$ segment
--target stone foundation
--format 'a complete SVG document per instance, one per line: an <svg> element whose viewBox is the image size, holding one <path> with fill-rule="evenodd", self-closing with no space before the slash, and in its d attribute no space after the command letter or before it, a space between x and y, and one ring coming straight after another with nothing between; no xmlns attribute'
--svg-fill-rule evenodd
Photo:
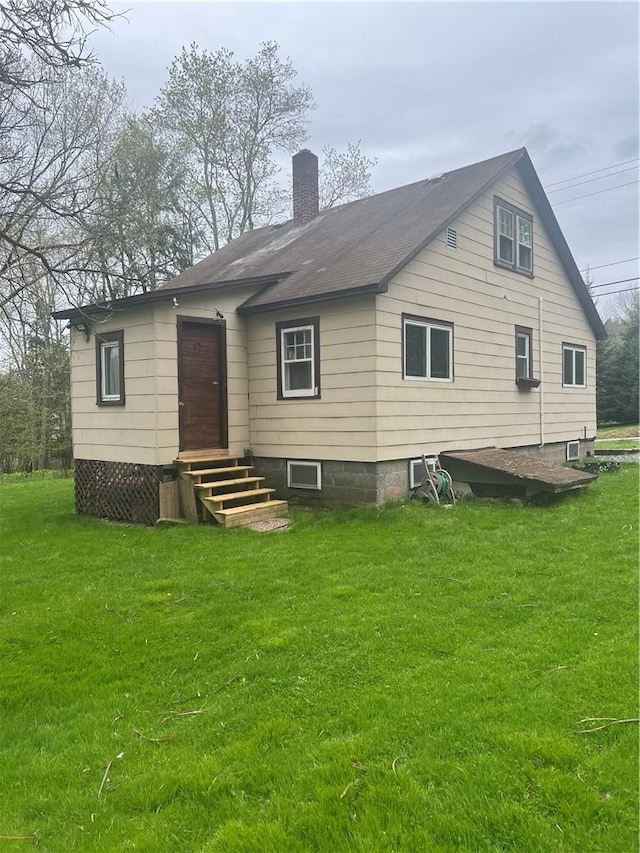
<svg viewBox="0 0 640 853"><path fill-rule="evenodd" d="M280 458L253 457L254 474L265 477L267 486L277 489L276 497L287 500L292 505L329 508L340 506L377 505L406 498L409 491L409 458L372 463L341 461L309 460L322 462L322 489L318 491L310 489L287 487L287 460ZM536 445L508 449L541 459L554 464L564 465L566 461L566 441L540 447ZM579 441L581 458L593 455L593 439Z"/></svg>

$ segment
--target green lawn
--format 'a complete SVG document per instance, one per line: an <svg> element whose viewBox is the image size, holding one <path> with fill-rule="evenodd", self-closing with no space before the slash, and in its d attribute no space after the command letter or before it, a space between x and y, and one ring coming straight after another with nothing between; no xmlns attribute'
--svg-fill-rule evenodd
<svg viewBox="0 0 640 853"><path fill-rule="evenodd" d="M625 465L584 492L545 506L468 502L449 510L414 504L371 510L294 513L291 531L270 534L187 526L144 529L73 516L71 482L0 482L0 834L0 850L79 851L164 851L171 853L319 853L557 851L629 853L637 851L638 725L618 722L592 734L584 718L637 719L638 468Z"/></svg>
<svg viewBox="0 0 640 853"><path fill-rule="evenodd" d="M622 424L605 424L598 427L596 436L598 440L602 439L617 438L634 438L640 436L640 426L636 424L620 425Z"/></svg>

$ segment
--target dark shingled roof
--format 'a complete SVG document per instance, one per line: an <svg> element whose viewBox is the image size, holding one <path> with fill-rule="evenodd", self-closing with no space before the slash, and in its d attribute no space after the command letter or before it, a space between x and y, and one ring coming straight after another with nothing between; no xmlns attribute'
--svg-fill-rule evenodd
<svg viewBox="0 0 640 853"><path fill-rule="evenodd" d="M157 300L183 289L212 291L242 284L253 287L253 293L238 308L239 314L248 314L370 292L385 292L390 279L463 211L513 167L517 168L528 189L538 213L551 239L597 338L607 337L603 325L560 229L526 150L522 148L491 159L324 211L305 225L297 225L292 221L247 232L151 293L114 301L110 307L124 307L129 303ZM54 315L69 317L79 311L75 309ZM86 306L83 312L88 313L99 306Z"/></svg>
<svg viewBox="0 0 640 853"><path fill-rule="evenodd" d="M222 281L241 280L250 277L281 274L281 280L248 299L243 308L246 313L297 303L344 295L363 290L382 290L391 276L432 239L461 211L522 157L523 149L447 173L435 179L424 180L324 211L306 225L297 225L292 221L247 232L165 285L168 290Z"/></svg>

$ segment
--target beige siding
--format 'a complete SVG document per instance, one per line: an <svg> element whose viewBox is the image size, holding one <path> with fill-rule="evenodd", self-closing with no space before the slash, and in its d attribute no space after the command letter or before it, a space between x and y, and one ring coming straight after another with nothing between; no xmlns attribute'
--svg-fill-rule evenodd
<svg viewBox="0 0 640 853"><path fill-rule="evenodd" d="M338 300L241 318L235 308L251 294L246 288L211 297L184 294L178 307L167 301L129 310L101 325L103 331L125 329L125 407L96 407L95 342L73 332L72 383L75 457L153 464L171 463L178 451L177 317L213 318L217 309L225 315L227 340L229 452L241 454L249 445L256 456L371 462L405 458L448 449L496 445L505 447L565 441L595 434L595 340L585 316L518 175L514 171L452 223L458 232L458 250L448 249L442 234L392 279L387 294ZM275 323L313 316L319 317L321 398L278 400ZM454 382L434 382L402 379L402 313L444 321L454 325ZM493 262L493 194L534 214L534 278L497 268ZM534 375L543 380L540 388L524 392L515 385L515 324L533 328ZM587 347L587 389L562 388L562 341Z"/></svg>
<svg viewBox="0 0 640 853"><path fill-rule="evenodd" d="M505 447L563 441L595 433L595 340L587 320L518 175L514 171L452 223L458 233L458 250L446 247L443 233L393 279L387 293L377 297L378 336L377 361L379 379L377 409L379 460L407 457L449 449L496 445ZM401 313L413 314L454 324L454 381L450 383L402 380L399 363L402 346ZM497 268L493 262L493 194L534 215L534 278ZM541 388L523 392L515 384L515 324L533 328L534 376L544 379ZM587 346L587 389L562 388L562 341ZM544 350L541 358L540 300L542 296L542 337Z"/></svg>
<svg viewBox="0 0 640 853"><path fill-rule="evenodd" d="M155 349L153 316L151 312L138 309L115 315L97 326L97 331L106 332L124 329L125 406L98 406L96 402L96 347L93 335L87 343L83 335L73 330L71 366L73 442L74 458L150 464L157 464L156 436L157 414L157 391L154 373L154 353Z"/></svg>
<svg viewBox="0 0 640 853"><path fill-rule="evenodd" d="M376 371L374 297L343 300L253 316L249 320L249 407L251 423L250 442L252 450L258 456L361 461L376 461L375 429ZM321 397L316 399L277 400L276 322L319 316L320 344L320 377Z"/></svg>
<svg viewBox="0 0 640 853"><path fill-rule="evenodd" d="M202 295L180 297L180 306L174 307L171 302L160 302L127 310L99 326L102 332L124 329L126 402L124 406L102 407L96 405L95 338L86 343L82 335L73 332L72 379L74 454L76 458L95 459L155 465L170 463L175 459L179 448L178 416L177 317L214 318L216 309L223 313L226 321L228 390L228 442L230 453L242 453L249 443L246 321L236 314L236 306L250 294L245 290L216 296L215 307Z"/></svg>

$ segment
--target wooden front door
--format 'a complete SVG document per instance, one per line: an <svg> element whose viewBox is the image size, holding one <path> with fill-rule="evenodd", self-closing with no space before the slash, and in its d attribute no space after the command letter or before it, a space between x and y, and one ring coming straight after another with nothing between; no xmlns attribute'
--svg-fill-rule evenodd
<svg viewBox="0 0 640 853"><path fill-rule="evenodd" d="M224 321L191 320L178 318L178 370L180 450L223 448L227 447L227 392L226 388L225 329Z"/></svg>

